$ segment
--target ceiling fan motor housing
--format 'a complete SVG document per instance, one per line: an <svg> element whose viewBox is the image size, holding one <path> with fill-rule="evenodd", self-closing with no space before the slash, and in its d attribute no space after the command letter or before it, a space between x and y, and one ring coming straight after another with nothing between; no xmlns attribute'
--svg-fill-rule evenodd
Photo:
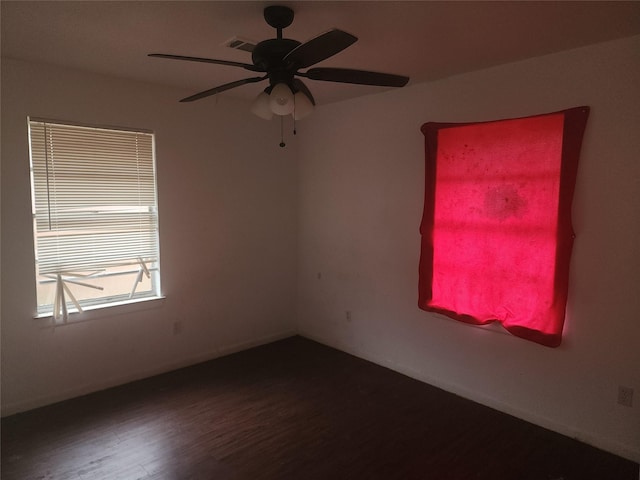
<svg viewBox="0 0 640 480"><path fill-rule="evenodd" d="M277 30L277 38L263 41L257 44L252 53L252 62L256 67L264 69L268 74L270 88L279 83L285 83L294 91L293 79L295 74L296 66L284 62L284 57L302 43L295 40L282 38L282 30L287 27L293 22L294 16L293 10L285 6L272 5L265 8L263 13L265 20L269 25Z"/></svg>
<svg viewBox="0 0 640 480"><path fill-rule="evenodd" d="M292 50L301 44L299 41L288 39L270 39L259 42L255 47L252 53L252 61L254 65L267 71L274 69L288 69L288 67L283 61L284 57Z"/></svg>

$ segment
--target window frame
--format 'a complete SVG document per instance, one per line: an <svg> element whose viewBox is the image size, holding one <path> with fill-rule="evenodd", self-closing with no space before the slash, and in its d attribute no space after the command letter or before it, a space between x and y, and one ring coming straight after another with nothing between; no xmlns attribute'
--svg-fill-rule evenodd
<svg viewBox="0 0 640 480"><path fill-rule="evenodd" d="M164 298L161 287L158 192L155 132L145 129L98 125L28 116L27 121L34 251L36 311L34 318L51 318L57 323L69 322L69 314L74 313L74 320L86 319L84 315L76 319L77 314L107 308L152 301ZM82 201L93 197L105 203L111 198L116 200L113 204L69 209L65 210L91 210L91 213L76 213L77 217L86 221L73 224L71 229L53 229L52 232L64 232L60 235L53 233L48 236L61 238L91 234L87 219L99 219L101 215L120 217L129 222L137 213L140 225L137 232L117 232L123 225L107 220L95 221L102 231L93 234L96 239L103 234L121 233L122 237L121 245L127 245L133 239L136 246L145 238L153 255L138 256L135 263L132 256L120 257L120 271L107 271L117 266L108 265L101 271L86 276L86 271L66 272L62 263L59 271L48 275L40 272L40 261L44 256L38 242L44 237L43 230L38 228L37 216L43 212L37 205L37 181L47 181L46 192L50 194L50 181L55 181L55 175L36 173L35 156L44 154L46 169L49 165L50 146L45 126L81 131L91 136L95 143L100 143L102 139L99 132L124 138L135 136L136 152L129 147L128 154L135 156L135 166L131 167L130 159L116 157L128 172L132 169L147 175L146 181L141 181L138 175L136 188L127 188L125 179L106 187L107 182L98 182L107 193L106 199L94 192L78 194L77 192L95 186L95 181L78 182L79 189L67 186L61 190L74 197L78 195ZM70 285L75 284L89 287L92 282L121 277L125 275L135 275L135 281L128 293L110 294L77 300L71 290ZM94 150L77 161L65 159L73 168L81 171L81 176L100 174L114 165L106 162L101 168L82 168L101 159L106 152ZM54 300L46 304L39 296L38 287L42 285L55 283ZM135 208L117 205L120 195L127 196L136 193L139 202ZM34 146L33 131L37 128L43 129L44 140L43 145ZM147 144L146 156L137 149L139 135ZM48 205L47 215L57 215L57 206ZM76 252L82 243L77 241L74 259L83 257ZM145 279L148 286L143 292L138 289ZM79 232L72 229L82 225L87 231ZM113 144L118 151L122 146L117 139ZM70 178L62 175L59 184ZM125 247L113 247L117 254L118 248L126 251ZM96 254L87 256L96 261ZM107 263L114 257L100 260ZM117 177L117 172L109 178ZM144 195L146 202L140 200ZM39 152L33 152L40 146ZM73 148L80 144L74 143ZM142 221L143 217L150 220Z"/></svg>

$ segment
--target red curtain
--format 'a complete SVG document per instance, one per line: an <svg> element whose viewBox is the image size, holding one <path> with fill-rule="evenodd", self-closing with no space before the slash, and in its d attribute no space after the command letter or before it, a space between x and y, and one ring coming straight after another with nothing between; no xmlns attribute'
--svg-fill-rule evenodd
<svg viewBox="0 0 640 480"><path fill-rule="evenodd" d="M422 240L419 273L419 307L425 310L438 312L467 323L484 324L497 321L513 334L553 348L560 344L565 314L570 259L574 235L571 223L571 207L581 143L589 112L589 107L578 107L564 111L524 118L467 124L425 123L421 130L425 136L426 170L425 204L421 227Z"/></svg>

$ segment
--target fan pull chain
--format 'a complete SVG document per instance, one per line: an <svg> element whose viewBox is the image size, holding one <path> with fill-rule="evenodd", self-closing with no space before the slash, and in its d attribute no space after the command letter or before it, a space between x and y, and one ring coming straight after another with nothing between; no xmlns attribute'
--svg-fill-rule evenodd
<svg viewBox="0 0 640 480"><path fill-rule="evenodd" d="M281 130L281 141L279 145L281 147L285 147L286 145L284 141L283 132L283 123L284 117L282 116L280 116Z"/></svg>
<svg viewBox="0 0 640 480"><path fill-rule="evenodd" d="M294 137L297 133L296 130L296 98L294 94L293 100L294 104L294 108L292 113L293 123L293 133Z"/></svg>

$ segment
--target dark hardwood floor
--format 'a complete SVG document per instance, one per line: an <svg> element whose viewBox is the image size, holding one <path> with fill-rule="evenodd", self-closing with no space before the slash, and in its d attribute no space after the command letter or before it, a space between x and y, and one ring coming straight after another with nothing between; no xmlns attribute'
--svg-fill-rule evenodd
<svg viewBox="0 0 640 480"><path fill-rule="evenodd" d="M292 338L134 383L5 418L1 425L2 480L197 479L309 479L558 480L638 480L638 465L634 463L442 391L399 374L299 337Z"/></svg>

